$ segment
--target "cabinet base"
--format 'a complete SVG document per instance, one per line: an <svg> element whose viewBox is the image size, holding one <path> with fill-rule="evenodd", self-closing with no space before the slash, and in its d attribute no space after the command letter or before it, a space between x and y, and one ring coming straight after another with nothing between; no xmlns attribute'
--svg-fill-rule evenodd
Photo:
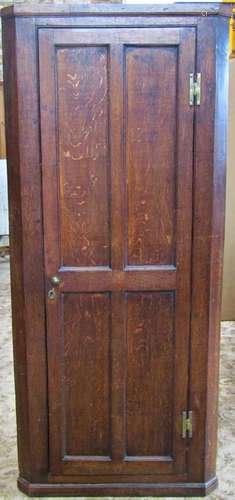
<svg viewBox="0 0 235 500"><path fill-rule="evenodd" d="M31 483L22 478L18 478L18 488L29 496L157 496L186 496L205 496L209 494L217 487L218 483L217 478L215 477L205 483L174 483L170 484L162 483L129 483L125 484L121 483L103 484L92 484L64 483L60 484L42 483Z"/></svg>

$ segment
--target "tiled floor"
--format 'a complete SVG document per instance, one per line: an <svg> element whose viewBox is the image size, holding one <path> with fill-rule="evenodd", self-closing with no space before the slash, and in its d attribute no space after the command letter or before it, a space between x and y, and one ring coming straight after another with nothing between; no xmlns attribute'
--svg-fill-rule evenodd
<svg viewBox="0 0 235 500"><path fill-rule="evenodd" d="M5 260L0 258L0 430L0 499L21 499L27 497L18 491L16 486L17 470L16 435L13 372L12 357L10 299L9 270L9 263ZM218 455L218 474L220 482L219 489L208 497L214 500L235 499L235 322L223 322L222 327L221 357L220 398L219 438Z"/></svg>

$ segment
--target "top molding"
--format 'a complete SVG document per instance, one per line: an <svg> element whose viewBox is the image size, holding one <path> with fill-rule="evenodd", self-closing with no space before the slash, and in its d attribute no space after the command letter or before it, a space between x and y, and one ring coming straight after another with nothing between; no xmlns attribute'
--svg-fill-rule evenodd
<svg viewBox="0 0 235 500"><path fill-rule="evenodd" d="M26 17L31 16L35 17L42 16L68 16L72 17L77 16L145 16L219 16L231 17L234 3L195 3L191 2L185 3L181 2L177 2L173 4L138 4L134 5L122 4L92 4L88 3L78 4L35 4L21 3L5 7L1 10L0 17L10 17L21 16Z"/></svg>

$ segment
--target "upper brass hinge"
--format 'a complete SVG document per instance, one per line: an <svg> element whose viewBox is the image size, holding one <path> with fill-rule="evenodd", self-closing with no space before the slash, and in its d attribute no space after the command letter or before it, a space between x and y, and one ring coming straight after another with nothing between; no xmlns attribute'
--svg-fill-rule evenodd
<svg viewBox="0 0 235 500"><path fill-rule="evenodd" d="M184 439L188 438L192 438L193 434L193 418L192 411L183 411L182 414L182 436Z"/></svg>
<svg viewBox="0 0 235 500"><path fill-rule="evenodd" d="M201 73L196 73L195 77L194 74L195 73L190 73L189 84L189 102L190 106L196 105L199 106L201 101Z"/></svg>

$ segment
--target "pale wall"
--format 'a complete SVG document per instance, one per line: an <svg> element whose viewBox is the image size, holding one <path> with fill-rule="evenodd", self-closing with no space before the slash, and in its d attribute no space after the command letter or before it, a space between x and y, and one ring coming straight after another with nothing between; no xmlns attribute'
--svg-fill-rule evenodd
<svg viewBox="0 0 235 500"><path fill-rule="evenodd" d="M224 263L223 286L222 315L222 320L235 320L235 59L230 61L229 66L229 105L228 128L228 149L227 172L227 185L226 208L225 243Z"/></svg>

